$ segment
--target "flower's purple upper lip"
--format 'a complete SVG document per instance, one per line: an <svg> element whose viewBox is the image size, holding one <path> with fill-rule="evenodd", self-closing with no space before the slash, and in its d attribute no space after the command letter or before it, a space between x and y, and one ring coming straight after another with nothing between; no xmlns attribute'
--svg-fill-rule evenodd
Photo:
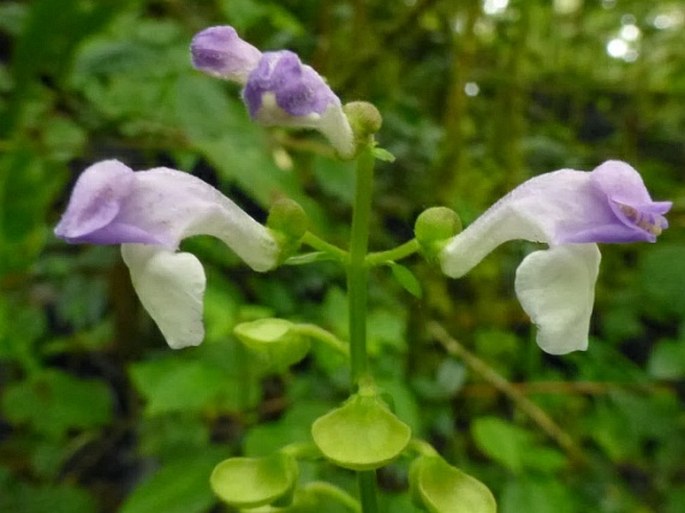
<svg viewBox="0 0 685 513"><path fill-rule="evenodd" d="M292 52L284 50L276 52L265 52L257 67L252 71L248 79L244 93L244 97L251 116L256 118L262 105L264 93L272 93L275 97L276 103L283 111L292 116L307 116L313 114L322 115L329 105L340 106L340 101L318 73L309 66L303 65L298 56Z"/></svg>
<svg viewBox="0 0 685 513"><path fill-rule="evenodd" d="M212 235L222 240L252 267L261 272L274 266L279 248L265 227L258 223L229 199L201 180L186 173L166 168L158 168L146 171L134 172L119 161L109 160L94 164L83 172L75 186L68 206L54 233L70 243L121 244L139 243L162 246L171 251L175 251L184 238L202 234Z"/></svg>
<svg viewBox="0 0 685 513"><path fill-rule="evenodd" d="M608 204L616 216L625 226L634 231L635 239L623 240L599 240L594 242L628 242L640 240L655 242L658 235L669 226L664 216L672 206L672 202L668 201L656 202L652 200L639 174L632 168L625 163L614 161L609 161L594 169L590 176L590 181L596 188L604 193Z"/></svg>
<svg viewBox="0 0 685 513"><path fill-rule="evenodd" d="M70 201L65 213L54 231L57 236L71 243L119 244L124 243L136 243L159 244L163 243L159 237L141 227L121 219L122 210L134 189L134 175L132 170L116 160L108 160L89 167L77 182L72 193Z"/></svg>

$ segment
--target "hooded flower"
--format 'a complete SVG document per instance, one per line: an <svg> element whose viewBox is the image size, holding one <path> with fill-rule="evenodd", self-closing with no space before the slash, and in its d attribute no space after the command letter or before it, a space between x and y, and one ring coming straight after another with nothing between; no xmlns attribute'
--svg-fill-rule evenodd
<svg viewBox="0 0 685 513"><path fill-rule="evenodd" d="M243 97L251 117L266 126L284 126L310 128L320 131L331 143L342 157L351 157L355 150L353 133L348 120L343 111L340 100L314 69L302 63L297 55L287 50L263 53L239 38L231 26L218 26L205 29L196 35L191 44L192 63L197 69L214 76L237 82L244 86Z"/></svg>
<svg viewBox="0 0 685 513"><path fill-rule="evenodd" d="M463 276L500 244L515 239L547 243L550 249L530 253L517 268L515 285L516 293L524 309L538 327L537 343L548 353L559 354L587 348L589 325L594 299L594 288L601 256L595 243L616 243L640 241L653 242L668 224L663 216L671 207L671 202L653 202L638 172L624 162L608 161L590 172L564 169L535 177L522 184L496 203L465 230L449 240L438 256L444 273L455 278Z"/></svg>
<svg viewBox="0 0 685 513"><path fill-rule="evenodd" d="M194 235L205 234L220 238L255 271L266 271L278 264L279 246L269 230L257 222L221 193L201 180L186 173L166 168L135 172L117 160L108 160L94 164L84 171L76 183L67 208L55 231L56 235L70 243L121 244L123 258L130 270L133 284L142 303L155 321L171 347L178 348L199 344L204 336L202 317L205 275L199 260L191 254L177 251L181 240Z"/></svg>

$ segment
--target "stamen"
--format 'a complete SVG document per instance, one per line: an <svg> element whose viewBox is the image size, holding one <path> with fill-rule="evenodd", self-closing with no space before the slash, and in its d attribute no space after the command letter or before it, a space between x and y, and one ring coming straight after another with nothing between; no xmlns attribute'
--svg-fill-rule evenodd
<svg viewBox="0 0 685 513"><path fill-rule="evenodd" d="M626 217L630 221L638 227L647 232L656 236L660 235L662 232L662 227L656 224L656 223L651 215L642 213L635 208L628 205L619 204L619 209Z"/></svg>

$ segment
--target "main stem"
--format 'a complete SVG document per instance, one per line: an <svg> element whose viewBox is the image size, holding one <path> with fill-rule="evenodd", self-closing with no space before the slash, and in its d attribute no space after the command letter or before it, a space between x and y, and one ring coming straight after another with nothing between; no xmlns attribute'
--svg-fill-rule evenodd
<svg viewBox="0 0 685 513"><path fill-rule="evenodd" d="M370 147L366 147L358 158L356 170L355 197L350 242L349 263L347 270L350 352L351 382L354 390L359 382L368 372L366 341L366 321L368 268L365 261L368 249L369 227L372 194L374 163L374 157Z"/></svg>
<svg viewBox="0 0 685 513"><path fill-rule="evenodd" d="M368 250L369 224L372 198L374 163L375 158L370 143L358 157L356 169L355 195L350 243L349 263L347 269L351 381L354 393L359 384L368 374L368 365L366 343L366 321L368 286L368 267L365 260ZM358 479L362 509L363 513L374 513L378 512L376 493L377 489L375 471L358 471Z"/></svg>

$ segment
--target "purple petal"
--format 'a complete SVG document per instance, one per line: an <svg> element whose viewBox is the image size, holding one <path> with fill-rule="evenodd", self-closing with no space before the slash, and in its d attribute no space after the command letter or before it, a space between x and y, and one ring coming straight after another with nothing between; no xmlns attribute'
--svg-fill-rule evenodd
<svg viewBox="0 0 685 513"><path fill-rule="evenodd" d="M191 43L191 51L193 66L197 69L214 76L244 84L248 76L257 65L262 55L258 49L241 39L233 28L229 26L217 26L208 28L196 34Z"/></svg>
<svg viewBox="0 0 685 513"><path fill-rule="evenodd" d="M72 243L118 244L139 243L162 246L169 250L175 250L184 238L202 234L215 236L223 241L252 268L258 271L267 271L277 263L280 249L270 232L217 190L194 176L172 169L160 168L136 172L117 161L103 161L88 168L78 180L65 214L55 230L56 235Z"/></svg>
<svg viewBox="0 0 685 513"><path fill-rule="evenodd" d="M639 173L626 163L618 161L608 161L594 169L591 175L591 181L596 188L604 194L611 209L616 217L622 224L622 229L615 228L614 234L596 242L620 242L643 241L654 242L663 229L668 228L668 222L663 216L672 206L672 202L653 202Z"/></svg>
<svg viewBox="0 0 685 513"><path fill-rule="evenodd" d="M123 242L158 243L157 239L135 226L118 223L116 219L134 187L134 173L130 168L115 160L108 160L93 165L86 169L79 178L73 190L69 204L65 213L54 231L57 236L71 243L117 244Z"/></svg>
<svg viewBox="0 0 685 513"><path fill-rule="evenodd" d="M310 67L302 64L298 56L292 52L284 50L276 52L265 52L255 70L250 74L243 94L250 114L254 118L258 118L263 104L265 94L270 93L274 95L277 106L290 116L302 117L314 114L321 115L331 105L340 106L340 101L318 73Z"/></svg>

